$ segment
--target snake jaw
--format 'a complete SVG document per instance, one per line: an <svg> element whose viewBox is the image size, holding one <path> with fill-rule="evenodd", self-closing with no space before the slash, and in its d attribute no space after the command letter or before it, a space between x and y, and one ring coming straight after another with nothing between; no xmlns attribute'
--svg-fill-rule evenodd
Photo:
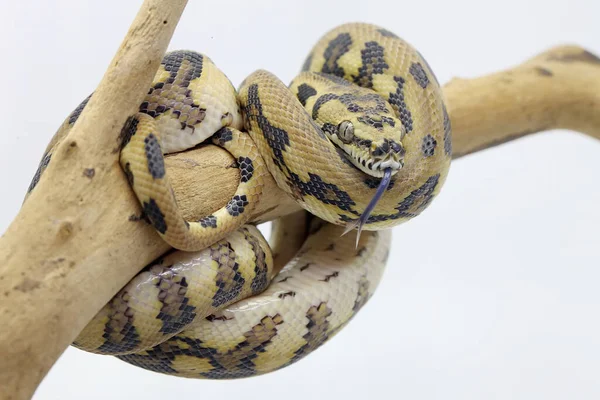
<svg viewBox="0 0 600 400"><path fill-rule="evenodd" d="M382 178L374 196L358 219L350 221L347 223L344 231L341 236L343 236L352 230L357 229L356 247L357 249L362 230L373 210L389 186L393 172L391 168L386 168L382 173Z"/></svg>
<svg viewBox="0 0 600 400"><path fill-rule="evenodd" d="M371 176L378 178L383 178L385 171L389 169L393 175L403 168L404 164L404 156L397 153L391 152L381 157L373 157L368 151L363 151L355 147L342 147L347 158L351 161L353 165L363 172Z"/></svg>
<svg viewBox="0 0 600 400"><path fill-rule="evenodd" d="M379 161L371 162L371 164L367 163L367 165L371 171L374 171L380 174L382 178L386 169L391 169L393 174L397 173L404 165L403 160L397 158L392 156Z"/></svg>

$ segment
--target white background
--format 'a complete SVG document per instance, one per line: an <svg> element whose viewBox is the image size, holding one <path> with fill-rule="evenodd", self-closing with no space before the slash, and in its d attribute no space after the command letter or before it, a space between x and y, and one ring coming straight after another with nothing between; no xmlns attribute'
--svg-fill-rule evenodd
<svg viewBox="0 0 600 400"><path fill-rule="evenodd" d="M558 130L527 138L456 161L442 194L422 216L394 230L394 247L384 280L371 302L343 332L317 352L289 368L267 376L237 381L213 382L168 377L134 368L111 357L93 356L74 349L67 350L40 387L34 399L249 399L264 395L291 400L313 398L442 399L559 399L563 398L594 399L600 398L600 278L598 250L600 143L578 134ZM267 68L288 83L319 36L340 23L359 20L381 24L414 44L426 57L442 83L454 76L473 77L514 65L551 46L573 42L600 54L600 3L594 0L532 1L382 1L190 1L169 49L191 48L208 54L237 85L254 69ZM67 114L96 86L142 1L2 1L0 76L2 80L0 152L0 232L6 228L17 211L46 143Z"/></svg>

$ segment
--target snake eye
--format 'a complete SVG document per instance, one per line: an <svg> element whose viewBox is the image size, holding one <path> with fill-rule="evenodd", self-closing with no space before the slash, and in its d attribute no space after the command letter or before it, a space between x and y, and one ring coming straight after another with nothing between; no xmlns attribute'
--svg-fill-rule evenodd
<svg viewBox="0 0 600 400"><path fill-rule="evenodd" d="M343 142L347 144L351 142L353 142L352 141L354 137L354 129L353 124L349 121L346 120L341 122L338 126L337 131L338 129L337 135L340 139Z"/></svg>

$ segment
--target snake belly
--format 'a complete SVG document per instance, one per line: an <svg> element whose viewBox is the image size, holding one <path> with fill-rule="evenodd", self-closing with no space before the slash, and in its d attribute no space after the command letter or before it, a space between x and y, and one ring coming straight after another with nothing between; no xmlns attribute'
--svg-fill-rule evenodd
<svg viewBox="0 0 600 400"><path fill-rule="evenodd" d="M371 297L382 276L391 240L390 227L419 215L439 191L447 175L451 156L450 124L437 80L419 53L389 31L369 24L347 24L330 31L313 48L299 77L288 88L269 72L257 71L241 84L237 101L221 100L213 117L207 118L214 101L203 99L203 71L214 71L209 58L190 51L168 53L138 114L129 121L123 133L124 150L130 145L133 156L122 158L122 165L149 221L168 242L191 252L173 251L143 270L98 313L74 342L74 346L96 353L114 355L126 362L152 371L187 377L217 379L241 378L262 374L290 365L316 349L343 328ZM162 153L183 150L212 136L212 141L233 153L240 172L240 192L219 212L196 221L184 221L179 214L164 168ZM245 224L251 216L250 192L254 203L261 194L261 175L267 169L281 187L315 218L302 213L277 220L271 242L281 246L272 250L255 226ZM392 181L364 227L366 231L357 243L349 236L340 237L344 226L362 215L382 179L360 170L375 165L394 161L400 156L402 168L395 172ZM355 159L328 138L348 132L348 120L371 129L397 128L398 136L375 141L358 135L348 142ZM65 136L85 106L86 100L69 116L49 146L29 190L39 181L57 143ZM220 90L206 89L212 99L232 90L226 82ZM324 114L342 118L335 131L332 123L324 120ZM364 157L383 153L396 153L376 161Z"/></svg>

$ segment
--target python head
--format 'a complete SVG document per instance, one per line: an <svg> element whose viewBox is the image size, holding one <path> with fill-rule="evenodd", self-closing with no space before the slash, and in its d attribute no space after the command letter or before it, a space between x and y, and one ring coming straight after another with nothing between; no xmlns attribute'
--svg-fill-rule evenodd
<svg viewBox="0 0 600 400"><path fill-rule="evenodd" d="M384 132L377 131L372 126L364 127L364 118L359 117L344 120L329 130L324 130L332 142L342 149L352 163L363 172L375 177L382 177L385 170L389 168L394 174L403 167L404 151L401 140L403 132L397 132L393 129L388 129ZM369 119L369 124L383 125L385 123L371 117L364 117ZM371 136L375 139L367 139Z"/></svg>
<svg viewBox="0 0 600 400"><path fill-rule="evenodd" d="M394 174L403 167L405 150L401 143L406 131L391 107L382 97L371 90L360 88L336 76L311 73L302 73L292 82L291 89L316 123L328 137L358 169L369 175L379 178L383 177L385 170L389 169Z"/></svg>

